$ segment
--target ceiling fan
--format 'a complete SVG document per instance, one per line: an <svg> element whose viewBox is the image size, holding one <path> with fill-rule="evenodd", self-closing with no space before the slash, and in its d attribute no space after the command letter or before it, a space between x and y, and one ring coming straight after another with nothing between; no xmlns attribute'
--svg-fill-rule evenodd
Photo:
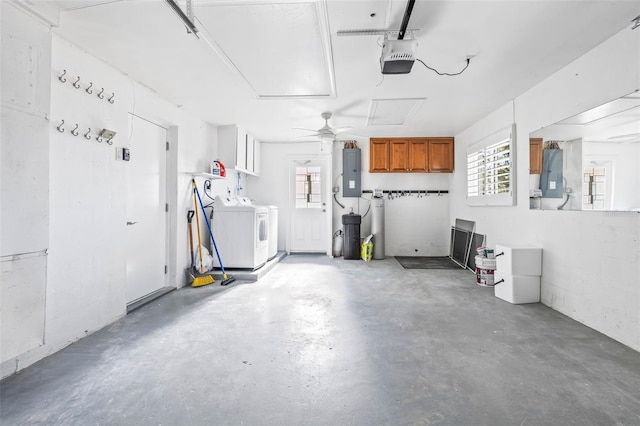
<svg viewBox="0 0 640 426"><path fill-rule="evenodd" d="M312 129L302 128L293 128L299 130L303 130L315 132L316 133L306 135L300 137L316 137L320 138L324 142L333 142L338 134L342 133L351 128L350 126L345 127L333 128L328 124L328 120L332 117L332 112L324 112L320 115L325 121L325 125L316 130Z"/></svg>

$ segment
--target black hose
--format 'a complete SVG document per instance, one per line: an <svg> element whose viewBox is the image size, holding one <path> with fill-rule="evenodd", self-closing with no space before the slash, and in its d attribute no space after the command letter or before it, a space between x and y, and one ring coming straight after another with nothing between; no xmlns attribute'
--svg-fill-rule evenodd
<svg viewBox="0 0 640 426"><path fill-rule="evenodd" d="M568 203L570 196L571 195L567 193L566 196L566 200L556 209L561 210L562 210L567 203Z"/></svg>

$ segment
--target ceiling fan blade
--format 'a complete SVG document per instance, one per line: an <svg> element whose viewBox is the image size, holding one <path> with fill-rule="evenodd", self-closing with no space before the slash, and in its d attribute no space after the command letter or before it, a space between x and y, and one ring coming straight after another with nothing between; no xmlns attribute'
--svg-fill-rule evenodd
<svg viewBox="0 0 640 426"><path fill-rule="evenodd" d="M336 109L333 109L333 113L335 116L339 116L344 117L345 115L346 117L345 112L350 110L362 104L364 104L369 103L364 99L357 99L353 101Z"/></svg>
<svg viewBox="0 0 640 426"><path fill-rule="evenodd" d="M317 129L301 128L293 128L291 129L298 130L303 130L307 131L316 132L316 134L318 134L317 131L318 133Z"/></svg>
<svg viewBox="0 0 640 426"><path fill-rule="evenodd" d="M348 130L354 128L351 126L343 126L345 127L340 127L332 129L334 133L335 134L342 133Z"/></svg>
<svg viewBox="0 0 640 426"><path fill-rule="evenodd" d="M317 133L313 133L315 134L302 135L293 137L288 139L289 140L294 141L312 137L315 138L320 138L320 135Z"/></svg>

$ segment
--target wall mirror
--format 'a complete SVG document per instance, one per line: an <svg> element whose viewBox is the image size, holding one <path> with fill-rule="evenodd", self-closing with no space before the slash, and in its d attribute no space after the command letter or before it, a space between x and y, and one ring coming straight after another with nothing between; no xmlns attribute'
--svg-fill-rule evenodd
<svg viewBox="0 0 640 426"><path fill-rule="evenodd" d="M530 133L530 209L538 209L618 211L640 211L640 92L635 92Z"/></svg>

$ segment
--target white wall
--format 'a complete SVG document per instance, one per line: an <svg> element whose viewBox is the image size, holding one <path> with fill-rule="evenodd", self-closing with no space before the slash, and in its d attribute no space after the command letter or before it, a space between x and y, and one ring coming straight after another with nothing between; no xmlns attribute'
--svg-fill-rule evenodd
<svg viewBox="0 0 640 426"><path fill-rule="evenodd" d="M528 140L530 132L631 92L640 88L640 31L627 28L515 99L515 109L511 102L456 136L456 171L451 180L451 218L459 217L477 221L478 232L487 234L489 247L502 243L530 243L543 247L542 302L547 305L635 349L640 351L640 214L628 212L586 212L580 211L528 210ZM470 144L495 130L511 123L515 120L517 128L517 205L512 207L470 207L466 205L465 149Z"/></svg>
<svg viewBox="0 0 640 426"><path fill-rule="evenodd" d="M321 151L320 142L312 143L281 142L283 143L261 143L260 165L261 173L259 177L247 176L244 193L252 199L256 205L274 205L278 207L278 252L287 250L286 243L287 233L290 227L289 208L289 165L291 156L315 156L331 154L331 146L323 146Z"/></svg>
<svg viewBox="0 0 640 426"><path fill-rule="evenodd" d="M385 198L385 254L389 256L404 255L443 256L449 254L449 200L448 195L425 197L405 197L389 200ZM331 148L325 145L321 152L319 143L307 143L283 142L283 143L262 143L261 165L262 169L261 178L248 177L249 197L256 199L256 204L273 204L279 207L279 230L278 250L285 250L286 232L290 224L288 218L289 201L288 196L288 155L315 155L326 154ZM369 140L362 138L357 140L361 152L362 170L362 190L384 189L413 190L448 190L448 174L369 173ZM342 215L348 214L352 208L355 213L362 215L361 236L365 237L371 233L371 214L367 212L372 194L365 194L360 198L342 197L342 145L334 142L333 151L332 185L341 187L336 200L345 205L344 209L331 199L333 225L329 236L342 227Z"/></svg>
<svg viewBox="0 0 640 426"><path fill-rule="evenodd" d="M0 3L1 16L1 46L2 64L12 64L10 69L3 68L0 91L2 98L0 153L2 160L0 171L0 323L1 329L0 362L12 359L18 354L41 345L44 339L45 294L46 290L47 251L49 244L49 106L51 47L49 27L24 14L5 2Z"/></svg>
<svg viewBox="0 0 640 426"><path fill-rule="evenodd" d="M1 363L2 377L12 374L121 317L126 311L125 289L126 279L125 237L126 205L126 163L116 159L116 148L127 147L130 134L129 114L134 114L166 128L171 146L168 156L169 244L169 285L179 287L186 284L185 270L190 262L188 246L186 212L193 204L190 172L205 172L217 153L217 137L215 128L188 114L122 73L45 29L50 44L46 53L51 55L51 63L42 64L52 89L43 89L47 98L51 95L50 116L42 150L33 152L34 157L45 152L46 165L44 179L35 180L26 170L19 178L37 182L45 189L50 185L48 231L45 239L49 239L49 253L46 274L46 316L44 320L44 344ZM117 132L113 145L85 140L82 136L88 129L108 128ZM213 193L226 193L226 187L235 192L235 178L214 182ZM2 61L2 79L21 70L17 61ZM30 229L26 226L24 240L30 240L39 229ZM63 68L67 70L67 82L63 84L57 79ZM94 93L90 95L84 91L89 81L93 82ZM81 89L76 89L70 84L81 75ZM105 99L99 100L96 95L101 86L105 88ZM55 128L63 118L66 132L60 133ZM69 132L74 126L79 123L79 136L72 136ZM25 33L30 33L39 25L33 19ZM3 201L2 210L3 215L16 205L8 206ZM105 100L115 92L115 104L110 104ZM198 184L203 197L203 181L199 179ZM8 166L3 156L3 171ZM2 233L8 229L3 222ZM17 330L20 335L27 330Z"/></svg>
<svg viewBox="0 0 640 426"><path fill-rule="evenodd" d="M408 196L389 199L385 196L385 256L445 256L449 254L450 233L449 208L449 195L432 195L426 197ZM357 141L362 151L362 190L383 189L381 190L449 190L449 174L435 173L369 173L370 153L369 140ZM363 236L369 235L371 231L370 214L363 218L361 231ZM342 172L341 152L340 160L335 166ZM365 203L364 208L361 214L365 213L369 203ZM383 128L379 137L385 137ZM423 135L427 136L452 136L450 135Z"/></svg>

